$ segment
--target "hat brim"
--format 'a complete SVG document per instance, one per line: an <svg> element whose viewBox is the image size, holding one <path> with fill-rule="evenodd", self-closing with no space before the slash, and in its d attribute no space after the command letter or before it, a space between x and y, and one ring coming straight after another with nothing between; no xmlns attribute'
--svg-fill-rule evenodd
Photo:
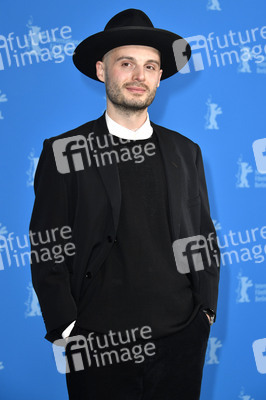
<svg viewBox="0 0 266 400"><path fill-rule="evenodd" d="M87 38L80 43L75 50L73 56L73 62L80 72L93 79L99 81L96 74L96 62L102 59L107 52L117 47L128 45L140 45L153 47L160 51L161 57L161 67L163 71L161 80L168 78L178 72L188 61L191 55L191 49L189 44L181 36L166 30L154 28L142 27L119 27L100 32ZM174 53L173 45L176 40L183 42L181 46L175 46L176 49Z"/></svg>

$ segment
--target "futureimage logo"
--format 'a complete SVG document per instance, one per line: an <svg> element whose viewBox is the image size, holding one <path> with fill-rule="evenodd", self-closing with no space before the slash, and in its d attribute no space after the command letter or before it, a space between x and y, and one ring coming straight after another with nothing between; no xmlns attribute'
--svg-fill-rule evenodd
<svg viewBox="0 0 266 400"><path fill-rule="evenodd" d="M219 248L221 252L221 265L226 266L224 265L238 264L242 262L246 262L251 261L257 264L264 262L266 258L266 225L265 226L247 229L243 232L239 231L235 232L231 230L227 233L223 234L222 235L220 231L217 239Z"/></svg>
<svg viewBox="0 0 266 400"><path fill-rule="evenodd" d="M6 235L0 234L0 271L5 270L5 266L11 267L15 263L16 267L24 266L29 263L31 264L34 259L35 263L52 261L56 264L63 262L66 257L74 256L75 252L75 244L69 241L72 236L72 232L71 227L67 226L58 227L40 232L34 232L30 231L28 235L24 234L23 237L15 236L14 232L11 232Z"/></svg>
<svg viewBox="0 0 266 400"><path fill-rule="evenodd" d="M258 27L244 30L246 32L234 32L231 30L225 34L215 36L215 32L210 32L208 36L200 35L191 36L184 39L190 44L192 52L191 58L187 64L180 70L180 73L185 74L194 71L201 71L214 65L216 68L223 67L235 63L239 64L253 59L256 64L259 64L265 61L266 49L266 44L254 44L262 39L266 40L266 25L260 28ZM183 53L183 57L187 58L187 53L185 45L186 42L179 39L173 43L173 49L176 59L177 69L180 62L180 49ZM253 47L247 47L248 42ZM223 51L223 49L227 49L227 51Z"/></svg>
<svg viewBox="0 0 266 400"><path fill-rule="evenodd" d="M150 357L155 354L155 346L153 342L145 342L145 340L152 338L150 326L144 326L140 328L135 328L121 332L116 332L109 330L108 334L96 335L95 332L90 332L87 337L80 335L73 336L66 339L62 339L56 340L53 344L53 351L58 372L63 374L66 373L80 371L88 368L92 366L101 367L109 365L131 361L135 363L140 363L144 361L146 356ZM141 341L137 344L137 338L136 331Z"/></svg>
<svg viewBox="0 0 266 400"><path fill-rule="evenodd" d="M83 170L91 166L91 159L86 140L84 136L79 135L69 138L56 140L53 144L53 148L57 169L61 174L69 173L70 172Z"/></svg>
<svg viewBox="0 0 266 400"><path fill-rule="evenodd" d="M18 68L19 67L41 62L53 61L56 63L61 63L65 60L65 56L72 56L78 41L74 41L71 37L71 26L66 26L58 27L41 31L40 27L33 24L31 19L27 25L29 29L29 33L22 36L16 36L14 32L10 32L7 36L0 35L0 71L12 67L13 65Z"/></svg>
<svg viewBox="0 0 266 400"><path fill-rule="evenodd" d="M212 232L206 237L202 235L198 235L175 240L172 245L177 269L179 273L186 274L192 270L199 271L209 268L212 264L218 267L247 262L251 261L257 264L265 262L266 258L266 226L263 226L244 230L244 232L239 231L235 232L231 230L227 233L222 234L219 230L219 235ZM244 282L242 279L242 295L244 292ZM218 247L220 251L220 263L218 256Z"/></svg>
<svg viewBox="0 0 266 400"><path fill-rule="evenodd" d="M113 135L103 135L100 137L91 132L87 137L80 135L73 136L68 138L58 139L53 142L53 151L58 172L62 174L84 170L90 167L93 159L97 166L98 167L112 164L115 160L116 163L130 161L134 160L135 163L139 163L144 161L146 156L151 156L155 155L155 147L154 143L148 142L143 145L139 144L129 147L115 147L121 144L125 144L131 141L130 140L118 138ZM104 149L108 149L110 150L102 151Z"/></svg>
<svg viewBox="0 0 266 400"><path fill-rule="evenodd" d="M176 263L177 270L182 274L190 273L192 269L196 271L200 271L206 269L211 266L212 258L214 259L217 267L219 267L218 250L213 245L213 241L215 240L215 236L214 232L209 234L207 239L202 235L198 235L186 238L178 239L173 242L173 250Z"/></svg>

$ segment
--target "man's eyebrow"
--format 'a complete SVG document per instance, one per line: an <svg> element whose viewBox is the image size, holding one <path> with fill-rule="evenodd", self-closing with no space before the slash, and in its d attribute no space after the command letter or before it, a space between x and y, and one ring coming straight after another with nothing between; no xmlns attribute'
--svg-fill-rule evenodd
<svg viewBox="0 0 266 400"><path fill-rule="evenodd" d="M147 59L147 63L154 63L158 65L160 68L160 62L156 60L152 59L148 60Z"/></svg>
<svg viewBox="0 0 266 400"><path fill-rule="evenodd" d="M129 56L120 56L122 57L118 57L116 60L116 62L120 61L121 60L127 59L128 60L135 61L137 60L133 57ZM152 59L150 59L145 62L147 63L154 63L158 65L160 68L160 62L156 60Z"/></svg>

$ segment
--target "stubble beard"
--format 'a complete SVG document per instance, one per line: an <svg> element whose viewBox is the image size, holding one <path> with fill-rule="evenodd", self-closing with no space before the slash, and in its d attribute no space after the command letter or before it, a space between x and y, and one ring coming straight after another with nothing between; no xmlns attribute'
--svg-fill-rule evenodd
<svg viewBox="0 0 266 400"><path fill-rule="evenodd" d="M111 82L106 75L105 85L106 89L106 94L111 103L118 109L123 112L130 113L137 113L142 111L148 107L154 100L157 88L155 88L151 91L147 86L143 84L139 84L135 83L125 84L121 87L115 82ZM127 86L136 86L145 88L148 95L146 95L145 99L141 99L137 97L129 99L121 91Z"/></svg>

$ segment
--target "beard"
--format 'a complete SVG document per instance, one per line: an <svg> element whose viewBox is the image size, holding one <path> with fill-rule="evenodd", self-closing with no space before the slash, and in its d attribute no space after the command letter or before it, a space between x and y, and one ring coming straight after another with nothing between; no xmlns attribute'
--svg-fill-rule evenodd
<svg viewBox="0 0 266 400"><path fill-rule="evenodd" d="M148 89L150 88L144 84L140 83L126 83L121 87L115 82L110 82L107 75L105 80L106 94L108 98L115 106L121 110L129 112L137 112L146 109L153 102L156 93L157 87L152 90ZM131 86L142 87L147 91L140 96L146 98L139 98L137 93L130 98L125 96L121 90L128 86L133 87Z"/></svg>

